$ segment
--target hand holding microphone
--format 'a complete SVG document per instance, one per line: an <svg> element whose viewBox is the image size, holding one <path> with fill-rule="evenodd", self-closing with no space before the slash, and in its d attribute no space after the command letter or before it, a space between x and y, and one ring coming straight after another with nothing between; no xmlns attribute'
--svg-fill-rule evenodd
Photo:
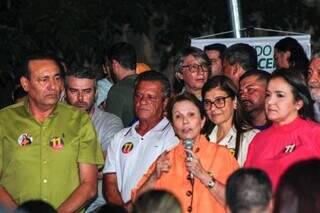
<svg viewBox="0 0 320 213"><path fill-rule="evenodd" d="M184 143L184 147L186 151L186 161L188 162L192 162L193 156L191 155L193 154L187 151L192 151L193 146L193 142L194 143L192 139L185 139ZM189 169L189 173L188 177L191 181L193 179L193 175L191 171Z"/></svg>
<svg viewBox="0 0 320 213"><path fill-rule="evenodd" d="M194 143L192 139L186 139L184 142L184 147L187 151L188 150L192 151L193 146L193 142ZM186 152L186 156L188 161L191 161L192 159L192 154L188 152Z"/></svg>
<svg viewBox="0 0 320 213"><path fill-rule="evenodd" d="M190 139L186 139L184 142L184 146L186 153L186 158L185 163L186 161L186 167L189 172L189 174L188 176L190 179L191 180L195 177L199 178L203 176L204 174L207 175L207 173L202 166L198 156L192 151L193 145L194 145L194 141Z"/></svg>

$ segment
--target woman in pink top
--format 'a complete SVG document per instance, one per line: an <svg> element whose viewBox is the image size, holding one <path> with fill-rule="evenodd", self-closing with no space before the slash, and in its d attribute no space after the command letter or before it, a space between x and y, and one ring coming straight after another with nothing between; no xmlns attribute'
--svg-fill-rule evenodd
<svg viewBox="0 0 320 213"><path fill-rule="evenodd" d="M250 144L247 158L244 167L253 167L263 169L269 176L273 185L273 191L276 188L279 178L286 169L295 162L315 157L320 157L320 125L312 121L313 117L313 112L312 103L309 91L305 81L302 75L296 71L277 70L273 73L268 83L266 94L266 113L269 120L272 121L272 126L264 131L258 133Z"/></svg>

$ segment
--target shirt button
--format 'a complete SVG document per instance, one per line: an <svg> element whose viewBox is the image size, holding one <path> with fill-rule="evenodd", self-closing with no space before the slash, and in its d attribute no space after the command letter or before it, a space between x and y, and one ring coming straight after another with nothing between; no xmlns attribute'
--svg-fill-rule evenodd
<svg viewBox="0 0 320 213"><path fill-rule="evenodd" d="M43 164L47 164L47 161L45 160L44 159Z"/></svg>
<svg viewBox="0 0 320 213"><path fill-rule="evenodd" d="M192 195L192 192L191 191L187 191L186 194L188 197Z"/></svg>
<svg viewBox="0 0 320 213"><path fill-rule="evenodd" d="M47 183L47 179L45 179L44 178L43 183Z"/></svg>
<svg viewBox="0 0 320 213"><path fill-rule="evenodd" d="M187 210L188 212L192 212L192 207L190 205Z"/></svg>

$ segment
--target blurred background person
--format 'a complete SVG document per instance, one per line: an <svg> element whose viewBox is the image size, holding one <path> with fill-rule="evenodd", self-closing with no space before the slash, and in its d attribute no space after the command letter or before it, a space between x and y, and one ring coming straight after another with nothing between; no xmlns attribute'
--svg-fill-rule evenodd
<svg viewBox="0 0 320 213"><path fill-rule="evenodd" d="M265 95L266 91L267 83L270 77L270 73L262 70L252 70L243 74L240 78L239 82L240 86L239 95L241 105L243 109L248 116L250 124L256 129L263 130L269 127L270 125L267 119L265 111Z"/></svg>
<svg viewBox="0 0 320 213"><path fill-rule="evenodd" d="M242 74L243 74L248 71L253 70L257 70L258 63L257 60L257 53L255 49L251 46L247 44L243 43L237 43L230 46L225 50L223 62L223 71L224 75L230 78L238 89L239 87L239 80Z"/></svg>
<svg viewBox="0 0 320 213"><path fill-rule="evenodd" d="M95 105L105 112L106 108L106 104L107 102L106 100L109 92L113 84L113 82L111 78L111 67L110 69L111 64L108 58L108 57L107 53L105 53L101 67L101 68L96 70L97 78L96 76L97 86L97 95L95 103Z"/></svg>
<svg viewBox="0 0 320 213"><path fill-rule="evenodd" d="M161 155L155 163L150 167L148 172L143 177L135 190L133 190L134 197L138 189L139 194L150 189L162 189L170 192L177 197L182 206L183 212L191 212L195 213L206 212L217 212L215 213L225 212L225 183L230 174L239 167L235 159L226 148L209 142L204 135L201 135L201 130L206 120L204 111L199 100L193 94L185 93L174 98L171 103L168 109L168 116L174 128L176 135L180 138L180 143L175 148L168 152Z"/></svg>
<svg viewBox="0 0 320 213"><path fill-rule="evenodd" d="M224 53L227 47L226 46L226 45L219 43L213 43L215 44L211 44L204 47L204 51L207 55L210 61L211 65L211 75L208 77L212 77L218 75L223 75L223 63Z"/></svg>
<svg viewBox="0 0 320 213"><path fill-rule="evenodd" d="M308 84L311 95L311 96L314 101L315 102L313 106L314 110L315 120L318 122L320 122L320 55L319 53L315 53L310 63L308 73Z"/></svg>
<svg viewBox="0 0 320 213"><path fill-rule="evenodd" d="M126 127L131 123L134 118L134 99L133 95L134 91L134 84L137 76L136 73L136 69L137 57L135 49L131 44L124 42L120 42L112 45L108 52L108 58L109 62L110 74L114 84L109 91L107 99L106 110L108 112L117 115L122 121L125 127Z"/></svg>
<svg viewBox="0 0 320 213"><path fill-rule="evenodd" d="M272 213L272 185L270 180L267 174L261 170L257 169L251 169L241 168L233 173L228 179L226 186L226 201L228 208L231 213Z"/></svg>
<svg viewBox="0 0 320 213"><path fill-rule="evenodd" d="M250 167L259 168L265 171L269 176L273 185L273 191L276 187L279 179L282 174L289 166L298 161L320 156L320 125L312 121L313 117L313 110L311 97L306 83L301 73L294 71L289 72L280 70L273 72L267 86L266 99L266 111L268 119L272 122L272 126L257 134L251 143L249 149L247 159L245 163L245 167Z"/></svg>
<svg viewBox="0 0 320 213"><path fill-rule="evenodd" d="M317 159L313 159L299 162L293 165L281 176L277 190L275 196L274 213L299 213L314 212L312 213L320 212L320 207L319 203L320 197L320 161L318 157Z"/></svg>
<svg viewBox="0 0 320 213"><path fill-rule="evenodd" d="M188 47L180 52L177 57L175 65L175 75L176 79L182 83L183 87L181 91L178 91L179 94L186 92L193 94L201 101L201 90L203 86L208 79L211 74L210 63L208 56L200 49L195 47Z"/></svg>
<svg viewBox="0 0 320 213"><path fill-rule="evenodd" d="M167 191L163 190L150 190L140 195L133 205L133 209L132 213L151 213L149 212L156 213L182 213L182 209L180 204L176 197L171 193Z"/></svg>
<svg viewBox="0 0 320 213"><path fill-rule="evenodd" d="M208 80L208 81L204 86L202 92L204 107L208 118L208 122L211 122L213 129L208 129L209 131L208 136L211 142L227 147L237 160L240 166L244 164L247 154L247 150L250 143L258 130L252 128L244 114L239 101L237 89L231 80L225 76L215 76Z"/></svg>
<svg viewBox="0 0 320 213"><path fill-rule="evenodd" d="M301 72L306 79L307 79L309 60L303 48L299 42L295 39L291 37L285 37L287 38L280 39L274 46L274 57L277 69L292 69L301 71Z"/></svg>

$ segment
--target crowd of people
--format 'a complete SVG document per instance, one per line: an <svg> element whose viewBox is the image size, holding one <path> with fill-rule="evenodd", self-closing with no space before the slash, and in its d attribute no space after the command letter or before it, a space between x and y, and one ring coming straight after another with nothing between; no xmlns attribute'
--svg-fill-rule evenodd
<svg viewBox="0 0 320 213"><path fill-rule="evenodd" d="M294 38L286 37L275 44L275 56L276 70L271 73L257 69L257 51L249 44L237 43L227 47L223 44L211 44L201 49L194 47L188 47L180 51L175 60L174 85L166 75L138 62L135 50L131 44L122 42L112 45L104 57L103 69L99 72L93 68L81 66L69 66L52 55L40 53L27 57L23 65L19 85L8 87L1 101L0 120L0 212L131 212L135 213L158 212L187 212L191 213L214 212L251 213L320 212L320 206L316 204L320 197L320 80L320 58L318 53L309 60L300 44ZM20 89L13 98L8 95L13 88ZM11 83L1 79L1 85Z"/></svg>

